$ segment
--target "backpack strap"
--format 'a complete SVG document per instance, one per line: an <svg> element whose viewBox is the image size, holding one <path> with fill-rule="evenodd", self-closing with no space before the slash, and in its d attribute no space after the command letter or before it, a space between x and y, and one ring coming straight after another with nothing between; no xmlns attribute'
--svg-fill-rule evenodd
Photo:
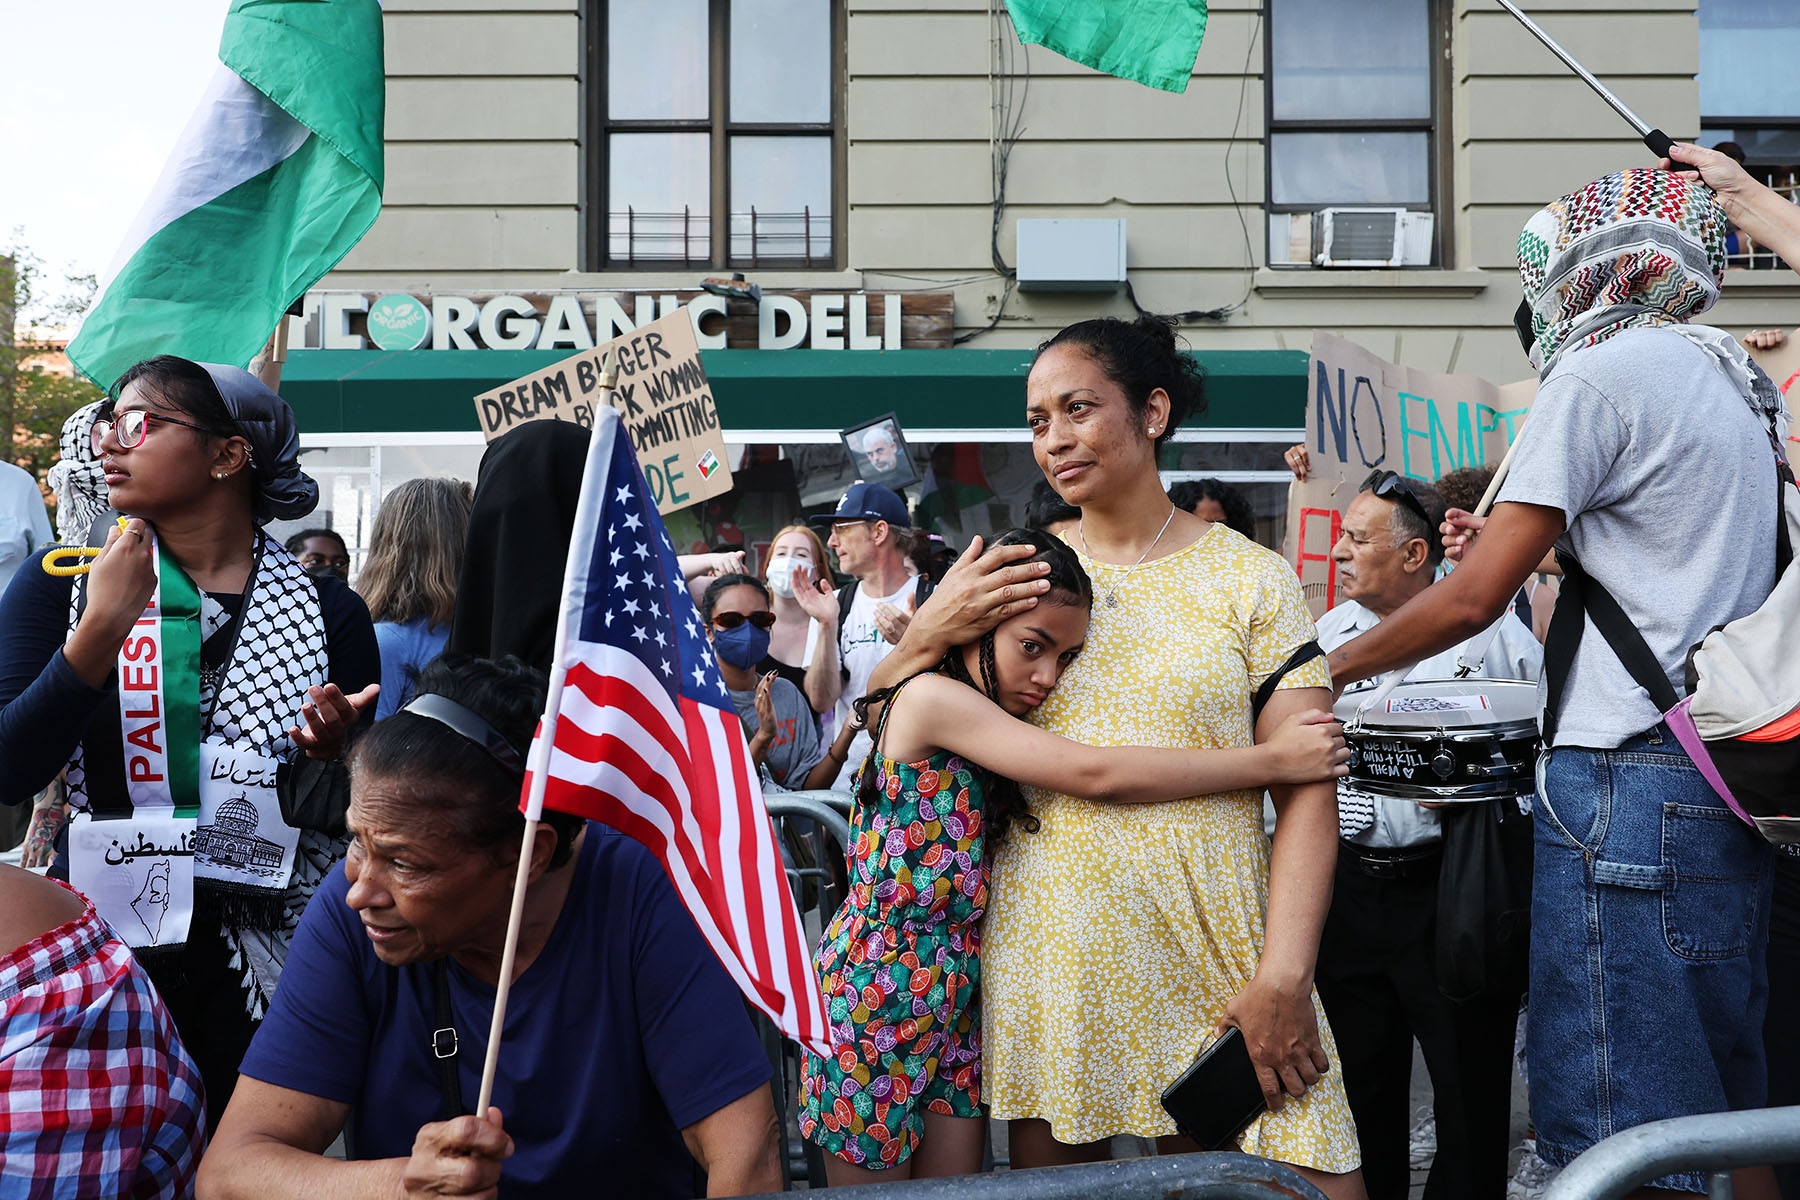
<svg viewBox="0 0 1800 1200"><path fill-rule="evenodd" d="M1324 653L1317 640L1309 640L1298 647L1282 666L1264 680L1252 697L1252 728L1256 725L1262 711L1285 676L1315 658L1322 657Z"/></svg>
<svg viewBox="0 0 1800 1200"><path fill-rule="evenodd" d="M1679 698L1644 637L1609 592L1586 572L1572 554L1558 550L1557 560L1565 576L1545 643L1546 703L1542 735L1546 748L1553 745L1567 679L1587 621L1591 620L1633 680L1646 691L1659 712L1666 713L1678 704Z"/></svg>
<svg viewBox="0 0 1800 1200"><path fill-rule="evenodd" d="M440 1088L440 1120L450 1120L460 1115L467 1115L458 1074L459 1040L452 1013L448 977L448 956L432 963L431 970L437 1028L433 1031L431 1048L437 1064Z"/></svg>
<svg viewBox="0 0 1800 1200"><path fill-rule="evenodd" d="M837 590L838 614L836 634L838 641L840 663L840 672L843 682L847 683L850 677L848 668L843 661L842 636L854 603L856 592L861 583L853 577L849 582Z"/></svg>

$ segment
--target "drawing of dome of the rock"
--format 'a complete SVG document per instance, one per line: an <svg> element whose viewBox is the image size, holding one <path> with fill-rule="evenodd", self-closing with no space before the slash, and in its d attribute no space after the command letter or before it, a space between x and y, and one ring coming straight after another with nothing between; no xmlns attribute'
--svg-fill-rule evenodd
<svg viewBox="0 0 1800 1200"><path fill-rule="evenodd" d="M220 804L210 824L197 826L194 847L197 858L222 866L264 875L279 874L285 851L283 846L260 836L258 832L259 811L245 796L239 795Z"/></svg>
<svg viewBox="0 0 1800 1200"><path fill-rule="evenodd" d="M227 831L253 834L257 829L259 814L256 808L245 798L239 797L228 801L220 806L215 819L215 827L222 831Z"/></svg>

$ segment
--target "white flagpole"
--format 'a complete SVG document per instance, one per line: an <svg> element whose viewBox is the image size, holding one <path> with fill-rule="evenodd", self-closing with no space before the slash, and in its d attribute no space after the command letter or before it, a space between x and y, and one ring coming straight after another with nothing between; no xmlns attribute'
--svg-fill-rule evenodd
<svg viewBox="0 0 1800 1200"><path fill-rule="evenodd" d="M565 649L568 614L568 571L566 567L562 602L559 606L546 706L528 764L532 779L526 806L526 817L480 1087L474 1116L484 1119L492 1097L507 1003L509 996L535 838L538 829L547 785L548 769L566 673ZM610 395L617 380L617 350L609 350L601 368L601 405L610 406ZM595 418L579 506L585 507L594 502L588 485L593 464L593 449L602 421ZM571 567L578 547L570 547Z"/></svg>

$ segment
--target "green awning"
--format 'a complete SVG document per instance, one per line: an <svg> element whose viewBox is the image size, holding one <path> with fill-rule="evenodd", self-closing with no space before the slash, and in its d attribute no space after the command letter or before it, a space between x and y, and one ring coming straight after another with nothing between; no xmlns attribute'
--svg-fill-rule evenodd
<svg viewBox="0 0 1800 1200"><path fill-rule="evenodd" d="M908 428L1022 428L1024 382L1033 354L1032 350L821 351L707 350L703 357L725 429L838 429L892 410ZM280 390L295 410L302 432L317 433L476 431L473 397L568 356L569 351L298 350L289 355ZM1207 427L1298 428L1303 425L1308 355L1301 351L1219 351L1198 355L1208 373L1208 411L1190 425Z"/></svg>

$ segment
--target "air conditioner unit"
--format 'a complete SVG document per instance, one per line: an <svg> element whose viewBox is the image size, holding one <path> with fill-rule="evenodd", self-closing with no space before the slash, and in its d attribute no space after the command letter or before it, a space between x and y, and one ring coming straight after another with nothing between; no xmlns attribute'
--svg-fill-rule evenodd
<svg viewBox="0 0 1800 1200"><path fill-rule="evenodd" d="M1434 223L1433 214L1412 212L1398 207L1330 207L1318 212L1318 232L1314 243L1319 249L1314 261L1319 267L1356 268L1382 268L1429 265Z"/></svg>

